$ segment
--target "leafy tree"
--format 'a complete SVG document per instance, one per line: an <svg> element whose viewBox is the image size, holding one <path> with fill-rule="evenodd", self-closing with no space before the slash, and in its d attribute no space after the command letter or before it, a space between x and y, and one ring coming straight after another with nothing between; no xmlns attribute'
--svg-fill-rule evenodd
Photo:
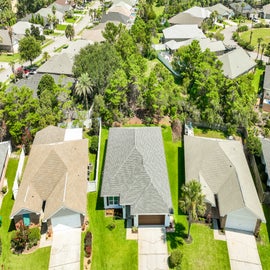
<svg viewBox="0 0 270 270"><path fill-rule="evenodd" d="M45 90L47 90L51 92L53 92L55 86L55 82L52 76L48 74L44 74L39 82L37 89L37 96L40 97L41 93Z"/></svg>
<svg viewBox="0 0 270 270"><path fill-rule="evenodd" d="M30 130L31 134L34 135L38 129L39 116L37 112L38 106L38 100L33 97L33 91L26 87L19 88L14 86L10 91L5 94L4 101L4 118L6 122L7 127L10 134L14 143L19 144L21 141L23 134L28 130Z"/></svg>
<svg viewBox="0 0 270 270"><path fill-rule="evenodd" d="M75 30L73 26L70 24L68 24L65 30L65 34L66 38L69 38L70 40L70 41L74 38L75 34Z"/></svg>
<svg viewBox="0 0 270 270"><path fill-rule="evenodd" d="M80 50L79 54L75 56L75 62L74 60L73 71L76 78L80 77L83 73L87 73L91 79L94 89L99 93L103 94L111 78L115 71L119 68L121 63L121 59L116 50L113 46L106 42L107 43L90 45Z"/></svg>
<svg viewBox="0 0 270 270"><path fill-rule="evenodd" d="M102 31L102 34L104 38L105 38L108 43L113 44L118 40L119 36L121 33L125 28L125 26L120 23L118 26L111 22L108 22L105 27L104 31Z"/></svg>
<svg viewBox="0 0 270 270"><path fill-rule="evenodd" d="M246 143L248 149L251 154L258 156L260 156L262 151L261 143L260 139L256 136L254 134L250 133L247 138Z"/></svg>
<svg viewBox="0 0 270 270"><path fill-rule="evenodd" d="M188 213L188 233L187 238L189 241L190 237L190 230L192 222L197 220L199 215L203 215L205 214L206 206L204 201L205 195L202 194L201 183L196 180L191 180L181 187L181 197L179 201L179 206L181 210Z"/></svg>
<svg viewBox="0 0 270 270"><path fill-rule="evenodd" d="M77 83L75 87L75 91L76 93L79 97L83 96L85 103L87 112L88 110L88 96L93 92L92 83L90 78L87 73L82 73L80 77L78 79Z"/></svg>
<svg viewBox="0 0 270 270"><path fill-rule="evenodd" d="M41 54L41 47L40 42L36 40L33 36L29 36L21 39L19 43L19 51L21 59L26 61L30 61L30 62L32 66L32 61L36 58Z"/></svg>

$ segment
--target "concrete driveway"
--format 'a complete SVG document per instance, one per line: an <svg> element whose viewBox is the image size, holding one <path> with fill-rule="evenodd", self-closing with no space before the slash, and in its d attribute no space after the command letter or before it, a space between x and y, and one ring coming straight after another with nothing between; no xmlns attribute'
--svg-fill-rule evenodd
<svg viewBox="0 0 270 270"><path fill-rule="evenodd" d="M80 260L81 238L81 228L69 228L71 229L59 230L53 232L53 238L50 257L49 270L80 270Z"/></svg>
<svg viewBox="0 0 270 270"><path fill-rule="evenodd" d="M154 227L147 226L143 227L138 227L138 240L139 262L139 270L167 270L168 266L167 259L168 261L168 256L165 227Z"/></svg>
<svg viewBox="0 0 270 270"><path fill-rule="evenodd" d="M262 270L262 268L257 248L256 241L254 235L246 232L236 231L227 231L226 229L226 233L227 245L229 254L231 269L234 270Z"/></svg>

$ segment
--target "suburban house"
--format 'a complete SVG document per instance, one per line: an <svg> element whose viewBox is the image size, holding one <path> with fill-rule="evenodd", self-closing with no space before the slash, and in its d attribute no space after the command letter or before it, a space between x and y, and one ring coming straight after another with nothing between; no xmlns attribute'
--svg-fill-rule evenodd
<svg viewBox="0 0 270 270"><path fill-rule="evenodd" d="M234 17L234 11L231 9L230 9L222 4L220 3L217 4L210 7L207 7L207 9L211 12L212 12L216 11L218 15L218 18L223 19L223 18L230 19L233 15Z"/></svg>
<svg viewBox="0 0 270 270"><path fill-rule="evenodd" d="M13 34L15 39L19 40L25 36L25 33L27 29L31 30L31 25L35 25L34 26L39 28L40 34L43 35L43 27L41 25L30 23L26 21L18 21L17 23L12 26L12 28Z"/></svg>
<svg viewBox="0 0 270 270"><path fill-rule="evenodd" d="M129 5L130 6L134 7L134 5L135 7L138 1L136 0L112 0L113 5L120 3L118 2L123 2Z"/></svg>
<svg viewBox="0 0 270 270"><path fill-rule="evenodd" d="M4 179L6 170L8 163L9 158L11 153L11 145L10 141L3 141L5 142L0 142L0 189L2 189L4 183Z"/></svg>
<svg viewBox="0 0 270 270"><path fill-rule="evenodd" d="M236 15L239 14L240 14L247 17L248 18L253 18L256 13L257 15L257 11L251 6L249 4L242 1L243 2L239 1L241 2L234 2L229 4L229 5Z"/></svg>
<svg viewBox="0 0 270 270"><path fill-rule="evenodd" d="M195 24L199 26L200 26L204 19L210 17L211 11L210 11L205 8L195 6L183 12L181 12L176 15L172 17L168 20L171 25L184 24L184 25L191 24Z"/></svg>
<svg viewBox="0 0 270 270"><path fill-rule="evenodd" d="M267 182L267 186L269 186L270 188L270 140L265 138L263 138L262 140L261 138L262 151L261 158L262 162L265 166L265 171L268 177Z"/></svg>
<svg viewBox="0 0 270 270"><path fill-rule="evenodd" d="M10 38L9 31L6 29L0 29L0 38L1 42L0 43L0 51L11 52L15 45L17 48L18 41L15 39L13 33L12 36L12 43Z"/></svg>
<svg viewBox="0 0 270 270"><path fill-rule="evenodd" d="M130 21L130 19L129 15L125 14L124 10L121 10L121 12L118 11L120 11L119 9L115 10L114 9L110 11L103 15L101 19L101 23L112 22L118 22L127 25Z"/></svg>
<svg viewBox="0 0 270 270"><path fill-rule="evenodd" d="M186 182L190 181L194 179L200 182L202 187L202 192L204 193L208 211L207 215L219 220L221 229L228 229L241 230L251 232L257 235L261 222L266 222L264 215L253 181L245 156L241 142L232 140L227 140L207 138L192 136L184 136L185 164L185 176Z"/></svg>
<svg viewBox="0 0 270 270"><path fill-rule="evenodd" d="M224 53L226 49L222 41L218 41L214 39L204 38L200 38L202 39L197 39L198 41L202 51L204 51L207 49L208 49L212 52L216 53L216 55L220 55ZM189 39L189 40L178 42L174 41L176 40L171 40L165 43L165 49L173 53L181 47L190 45L194 39Z"/></svg>
<svg viewBox="0 0 270 270"><path fill-rule="evenodd" d="M84 29L82 33L82 38L86 40L88 40L92 42L96 42L98 43L105 42L105 38L104 38L102 33L105 29L107 23L99 23L98 25L90 29ZM114 22L115 25L119 24L119 22Z"/></svg>
<svg viewBox="0 0 270 270"><path fill-rule="evenodd" d="M237 48L229 52L218 57L219 59L223 64L222 68L225 76L231 79L237 78L237 77L249 72L250 71L254 69L256 65L256 63L249 55L245 50L241 48Z"/></svg>
<svg viewBox="0 0 270 270"><path fill-rule="evenodd" d="M72 68L74 60L72 55L65 53L61 53L63 54L57 54L48 59L46 62L37 69L37 73L44 74L49 74L64 75L72 77L73 75Z"/></svg>
<svg viewBox="0 0 270 270"><path fill-rule="evenodd" d="M270 19L270 4L266 4L268 5L264 5L262 9L262 17L265 19Z"/></svg>
<svg viewBox="0 0 270 270"><path fill-rule="evenodd" d="M37 133L34 141L16 198L11 214L11 219L14 219L17 229L22 223L26 226L45 224L49 228L55 231L67 227L79 227L83 224L86 213L87 187L88 150L88 139L82 139L82 129L64 129L52 126L50 126Z"/></svg>
<svg viewBox="0 0 270 270"><path fill-rule="evenodd" d="M44 8L42 8L35 13L35 15L39 14L44 20L45 24L49 23L48 21L48 17L51 16L55 16L58 22L59 23L61 24L64 20L64 14L60 12L57 10L56 9L55 14L53 14L52 7L51 5L50 7Z"/></svg>
<svg viewBox="0 0 270 270"><path fill-rule="evenodd" d="M194 39L205 38L205 36L202 31L202 30L197 27L199 26L194 24L192 25L174 25L163 30L163 35L164 43L169 42L167 41L173 40L177 42L182 41L184 41L190 39Z"/></svg>
<svg viewBox="0 0 270 270"><path fill-rule="evenodd" d="M136 127L134 128L110 128L109 133L101 191L101 195L104 199L104 205L105 209L115 208L122 209L123 218L133 221L133 226L148 225L161 225L170 226L170 215L172 212L172 203L163 143L161 129L160 127Z"/></svg>
<svg viewBox="0 0 270 270"><path fill-rule="evenodd" d="M264 89L263 106L263 110L269 112L270 112L270 65L266 65L264 76L263 91Z"/></svg>
<svg viewBox="0 0 270 270"><path fill-rule="evenodd" d="M15 84L11 84L8 90L15 86L19 87L20 88L24 86L25 86L33 90L33 96L36 97L37 97L37 92L39 83L44 74L34 74L26 78L25 78L18 80ZM75 83L75 79L71 77L68 77L64 75L49 74L52 76L57 86L63 87L72 88Z"/></svg>
<svg viewBox="0 0 270 270"><path fill-rule="evenodd" d="M72 10L73 9L72 6L74 4L73 1L62 0L58 0L56 1L49 6L49 8L52 8L54 6L56 10L57 11L62 12L60 13L64 14L68 11Z"/></svg>

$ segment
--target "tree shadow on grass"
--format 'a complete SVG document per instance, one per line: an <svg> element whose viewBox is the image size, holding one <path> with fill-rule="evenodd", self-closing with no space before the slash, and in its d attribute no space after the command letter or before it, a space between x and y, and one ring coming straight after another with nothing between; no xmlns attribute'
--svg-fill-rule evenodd
<svg viewBox="0 0 270 270"><path fill-rule="evenodd" d="M101 171L99 173L99 179L97 189L98 190L98 194L96 202L96 210L104 210L104 201L102 197L100 196L101 190L101 186L103 178L103 173L104 169L105 161L107 146L107 139L105 142L103 158L101 162L102 162Z"/></svg>
<svg viewBox="0 0 270 270"><path fill-rule="evenodd" d="M268 234L268 238L270 242L270 206L268 205L263 205L264 214L266 219L266 226Z"/></svg>
<svg viewBox="0 0 270 270"><path fill-rule="evenodd" d="M9 226L8 232L10 232L16 230L16 228L14 220L15 219L11 219Z"/></svg>
<svg viewBox="0 0 270 270"><path fill-rule="evenodd" d="M178 246L183 245L183 241L187 236L185 232L185 227L180 223L176 223L175 226L175 232L171 233L167 233L166 237L168 242L169 242L170 246L172 249L176 249Z"/></svg>

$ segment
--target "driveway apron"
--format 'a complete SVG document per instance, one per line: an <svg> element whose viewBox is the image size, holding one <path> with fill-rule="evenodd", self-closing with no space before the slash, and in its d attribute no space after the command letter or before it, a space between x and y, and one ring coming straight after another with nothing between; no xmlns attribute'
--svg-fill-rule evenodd
<svg viewBox="0 0 270 270"><path fill-rule="evenodd" d="M226 234L227 244L229 255L230 260L231 270L262 270L260 259L258 252L255 238L253 234L247 232L226 230Z"/></svg>
<svg viewBox="0 0 270 270"><path fill-rule="evenodd" d="M80 260L81 238L81 228L69 228L71 229L59 230L53 232L53 238L51 250L50 259L49 270L80 270Z"/></svg>
<svg viewBox="0 0 270 270"><path fill-rule="evenodd" d="M168 261L168 256L165 227L153 226L147 226L143 227L138 227L138 236L139 266L139 270L167 270L168 266L167 259Z"/></svg>

